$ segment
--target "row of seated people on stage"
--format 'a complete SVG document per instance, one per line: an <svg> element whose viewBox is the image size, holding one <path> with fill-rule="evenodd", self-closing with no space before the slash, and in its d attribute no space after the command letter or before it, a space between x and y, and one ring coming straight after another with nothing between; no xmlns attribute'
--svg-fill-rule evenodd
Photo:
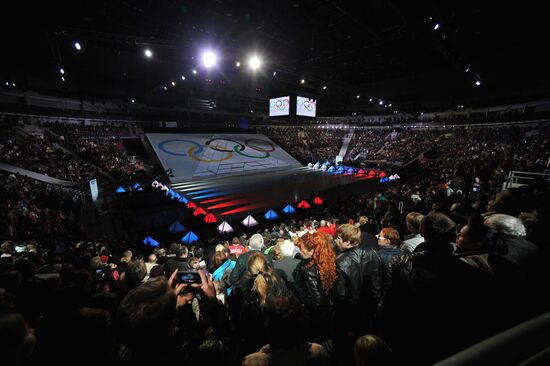
<svg viewBox="0 0 550 366"><path fill-rule="evenodd" d="M391 185L379 192L341 199L311 213L311 217L293 219L258 229L251 228L229 237L216 236L193 246L167 243L158 248L120 240L88 241L77 232L67 237L61 230L45 236L41 224L44 219L57 223L56 216L44 215L29 206L59 207L60 212L71 212L69 201L63 208L52 192L41 192L27 183L19 186L13 182L2 194L2 199L20 189L19 199L8 200L3 210L29 202L10 214L35 223L38 230L26 233L10 230L0 233L0 335L11 343L2 357L17 362L83 362L96 359L98 351L105 363L174 362L212 364L221 360L228 365L262 365L285 364L316 365L428 365L550 308L543 290L547 274L549 186L545 182L501 192L489 186L481 186L481 192L456 193L432 176ZM196 271L199 277L189 283L181 282L179 272ZM2 186L21 177L3 177Z"/></svg>
<svg viewBox="0 0 550 366"><path fill-rule="evenodd" d="M124 126L96 125L88 126L81 123L77 124L73 123L53 122L54 123L43 122L42 125L53 131L55 135L48 135L50 139L58 143L65 148L73 152L86 161L93 163L118 181L134 181L143 178L145 174L143 162L127 155L123 142L121 138L130 136L130 130Z"/></svg>

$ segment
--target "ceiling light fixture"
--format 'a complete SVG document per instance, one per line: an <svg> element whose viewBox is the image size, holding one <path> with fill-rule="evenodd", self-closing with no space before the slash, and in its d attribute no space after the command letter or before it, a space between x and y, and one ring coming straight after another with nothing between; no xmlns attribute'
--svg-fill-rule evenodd
<svg viewBox="0 0 550 366"><path fill-rule="evenodd" d="M258 56L252 56L249 61L249 65L252 70L256 70L260 68L261 64L261 61Z"/></svg>

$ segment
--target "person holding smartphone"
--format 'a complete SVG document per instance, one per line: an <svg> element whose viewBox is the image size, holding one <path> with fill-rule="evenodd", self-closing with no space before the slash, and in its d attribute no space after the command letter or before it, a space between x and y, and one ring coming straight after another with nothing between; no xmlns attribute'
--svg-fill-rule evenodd
<svg viewBox="0 0 550 366"><path fill-rule="evenodd" d="M173 340L178 339L185 340L185 336L200 337L204 336L201 331L208 328L221 329L217 324L206 324L202 326L197 326L197 322L218 322L226 314L220 308L213 283L209 275L203 270L196 271L194 275L184 275L176 269L168 280L163 276L150 279L128 292L122 301L113 317L113 323L116 337L122 346L118 353L121 362L136 362L141 363L148 362L168 361L180 358L182 345L174 344ZM201 319L190 316L192 310L190 304L196 294L200 294ZM151 349L162 349L163 353L151 352Z"/></svg>

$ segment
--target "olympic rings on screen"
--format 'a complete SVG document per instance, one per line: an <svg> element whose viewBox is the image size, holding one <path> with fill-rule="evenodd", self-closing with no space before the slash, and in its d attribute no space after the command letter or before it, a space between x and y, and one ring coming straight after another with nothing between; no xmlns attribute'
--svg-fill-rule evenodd
<svg viewBox="0 0 550 366"><path fill-rule="evenodd" d="M192 146L192 147L188 149L188 156L192 159L201 162L211 163L212 162L221 162L229 159L233 157L233 152L228 152L226 156L220 159L205 159L198 157L194 154L195 146ZM238 149L236 144L235 147L235 151L238 152Z"/></svg>
<svg viewBox="0 0 550 366"><path fill-rule="evenodd" d="M231 149L225 149L217 145L211 146L210 143L217 140L224 140L232 142L238 145L239 146L239 150L242 151L245 149L245 146L241 143L237 141L229 139L223 138L215 138L208 140L205 142L205 146L217 151L224 152L233 152L233 150ZM200 153L200 150L199 152L196 153Z"/></svg>
<svg viewBox="0 0 550 366"><path fill-rule="evenodd" d="M270 101L270 109L274 109L276 108L280 110L284 110L288 107L289 103L289 99L287 98L283 99L279 99L275 101Z"/></svg>
<svg viewBox="0 0 550 366"><path fill-rule="evenodd" d="M311 100L304 99L306 100L298 99L297 101L297 105L298 107L302 107L306 109L310 112L314 109L316 108L316 102L313 100L309 101Z"/></svg>
<svg viewBox="0 0 550 366"><path fill-rule="evenodd" d="M275 150L275 145L268 141L260 140L262 139L250 138L252 139L247 139L244 144L246 146L258 151L267 153L276 151ZM262 149L249 143L252 141L258 141L267 144L271 146L271 149L269 150Z"/></svg>
<svg viewBox="0 0 550 366"><path fill-rule="evenodd" d="M194 144L197 149L198 149L197 154L201 153L204 149L203 146L194 141L190 140L180 139L173 139L171 140L166 140L161 142L158 146L159 149L165 153L170 155L179 156L187 156L187 154L185 153L178 153L170 151L166 149L165 145L172 142L178 142L180 141L189 143ZM243 148L244 150L244 145Z"/></svg>
<svg viewBox="0 0 550 366"><path fill-rule="evenodd" d="M238 154L242 156L249 157L249 158L264 159L269 157L271 155L267 152L264 152L265 156L254 156L243 153L238 150L236 144L234 147L234 151ZM255 148L254 150L256 150Z"/></svg>
<svg viewBox="0 0 550 366"><path fill-rule="evenodd" d="M310 103L312 102L306 100L303 104L304 108L305 108L309 111L311 112L313 109L313 103Z"/></svg>

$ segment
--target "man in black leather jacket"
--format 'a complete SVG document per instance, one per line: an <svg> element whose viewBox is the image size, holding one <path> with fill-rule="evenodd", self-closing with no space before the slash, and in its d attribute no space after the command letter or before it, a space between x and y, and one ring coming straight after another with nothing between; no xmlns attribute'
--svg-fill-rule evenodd
<svg viewBox="0 0 550 366"><path fill-rule="evenodd" d="M343 224L338 229L338 235L335 243L340 253L336 259L336 264L338 275L334 288L333 298L335 313L335 346L337 351L347 353L349 347L353 345L355 339L371 330L371 323L378 301L382 294L383 284L383 265L376 251L372 249L361 247L361 233L360 229L350 224Z"/></svg>
<svg viewBox="0 0 550 366"><path fill-rule="evenodd" d="M384 294L379 306L382 336L394 352L396 365L403 364L425 365L435 362L470 345L488 336L486 320L488 315L496 305L490 301L493 296L494 283L487 273L465 263L453 254L453 247L451 243L455 237L455 223L446 215L439 213L431 213L422 219L420 231L426 242L413 253L394 257L390 263Z"/></svg>

